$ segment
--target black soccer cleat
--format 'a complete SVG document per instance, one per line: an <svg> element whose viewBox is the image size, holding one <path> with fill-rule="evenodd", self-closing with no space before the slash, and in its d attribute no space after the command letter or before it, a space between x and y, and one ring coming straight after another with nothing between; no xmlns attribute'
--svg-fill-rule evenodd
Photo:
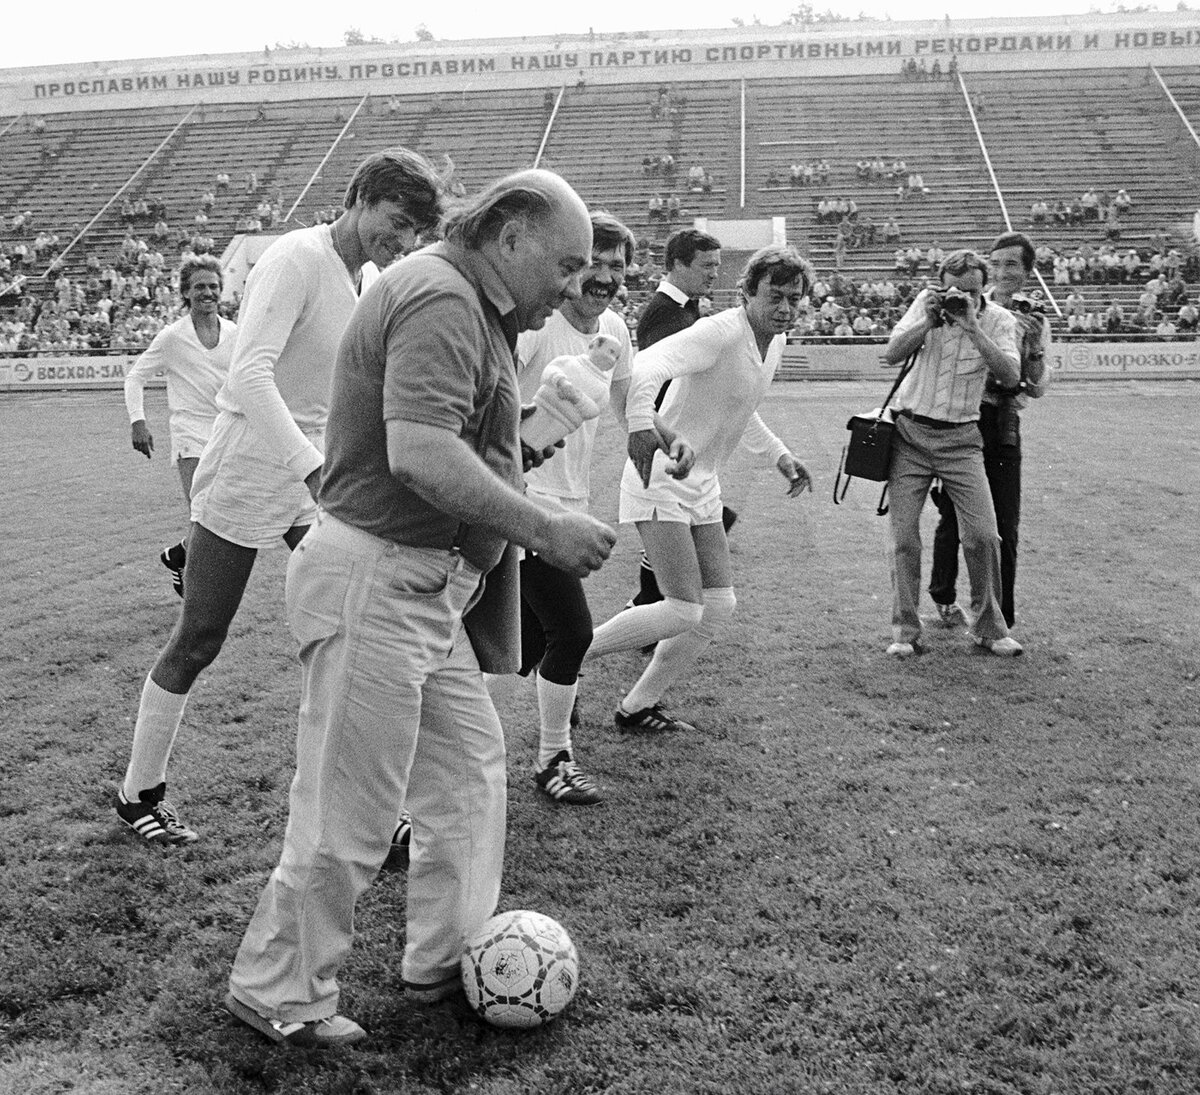
<svg viewBox="0 0 1200 1095"><path fill-rule="evenodd" d="M614 723L617 728L624 731L653 733L674 731L695 732L697 727L665 714L658 703L633 713L627 713L618 707L614 715Z"/></svg>
<svg viewBox="0 0 1200 1095"><path fill-rule="evenodd" d="M189 844L198 840L198 834L182 823L176 810L165 801L166 782L151 789L140 792L138 801L128 801L121 788L117 794L115 811L122 822L149 843L162 846Z"/></svg>
<svg viewBox="0 0 1200 1095"><path fill-rule="evenodd" d="M186 562L186 545L181 542L166 549L160 553L160 561L170 571L173 589L181 599L184 595L184 573Z"/></svg>

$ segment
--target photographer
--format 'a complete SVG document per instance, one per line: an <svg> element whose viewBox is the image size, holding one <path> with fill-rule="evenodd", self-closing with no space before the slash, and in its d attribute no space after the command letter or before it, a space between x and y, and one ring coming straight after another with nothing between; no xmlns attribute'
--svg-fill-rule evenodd
<svg viewBox="0 0 1200 1095"><path fill-rule="evenodd" d="M1021 493L1020 411L1031 398L1041 398L1050 381L1046 360L1050 344L1050 326L1040 302L1024 296L1020 292L1033 269L1035 252L1030 240L1021 233L1006 233L996 239L988 259L994 285L989 300L1010 310L1017 321L1017 341L1021 362L1021 379L1017 387L1006 387L989 378L985 387L979 422L983 443L983 457L1001 542L1001 609L1008 627L1015 623L1014 591L1017 557ZM941 516L934 537L932 569L929 590L944 624L951 627L966 622L963 610L955 603L959 539L956 512L944 490L936 489L931 494Z"/></svg>
<svg viewBox="0 0 1200 1095"><path fill-rule="evenodd" d="M903 658L920 650L921 511L933 480L938 477L957 510L971 587L972 639L979 647L1001 656L1022 654L1022 646L1010 636L1000 609L1000 552L995 513L984 468L982 438L977 424L986 381L991 378L1009 389L1021 381L1015 319L1007 310L982 298L988 270L983 258L969 250L951 252L939 269L941 287L922 290L894 330L884 355L894 365L916 353L916 362L900 386L895 399L896 421L889 483L892 544L893 640L886 654Z"/></svg>

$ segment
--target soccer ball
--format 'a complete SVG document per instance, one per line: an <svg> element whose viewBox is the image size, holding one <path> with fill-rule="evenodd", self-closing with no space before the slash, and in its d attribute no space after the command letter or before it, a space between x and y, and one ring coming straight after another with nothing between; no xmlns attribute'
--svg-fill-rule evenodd
<svg viewBox="0 0 1200 1095"><path fill-rule="evenodd" d="M460 965L465 993L473 1009L486 1021L499 1027L526 1028L545 1024L565 1008L574 996L578 983L578 955L564 927L549 917L530 910L516 910L492 916L466 943Z"/></svg>

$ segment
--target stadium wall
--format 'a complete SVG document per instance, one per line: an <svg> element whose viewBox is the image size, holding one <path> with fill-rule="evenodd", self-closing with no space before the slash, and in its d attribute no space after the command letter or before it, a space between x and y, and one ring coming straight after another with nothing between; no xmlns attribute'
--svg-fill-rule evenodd
<svg viewBox="0 0 1200 1095"><path fill-rule="evenodd" d="M1200 48L1200 32L1187 12L1143 12L1108 15L922 22L846 22L823 27L759 26L709 30L388 44L100 62L0 70L0 117L90 110L276 101L555 86L565 83L641 83L862 74L896 72L908 58L945 63L955 55L964 71L1051 70L1185 65L1194 63Z"/></svg>
<svg viewBox="0 0 1200 1095"><path fill-rule="evenodd" d="M1056 381L1110 379L1200 379L1200 343L1147 343L1055 342L1049 360ZM122 389L124 374L137 355L79 357L43 355L31 358L0 358L0 391ZM778 379L795 380L863 380L894 374L896 367L882 361L883 342L839 344L806 342L787 346Z"/></svg>

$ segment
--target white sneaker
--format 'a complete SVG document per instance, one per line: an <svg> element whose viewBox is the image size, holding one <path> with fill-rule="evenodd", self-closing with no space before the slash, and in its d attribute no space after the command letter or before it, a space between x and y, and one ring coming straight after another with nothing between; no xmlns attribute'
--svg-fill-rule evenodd
<svg viewBox="0 0 1200 1095"><path fill-rule="evenodd" d="M1010 636L996 639L987 639L972 635L973 642L978 646L997 656L1012 657L1024 654L1022 645L1015 639Z"/></svg>
<svg viewBox="0 0 1200 1095"><path fill-rule="evenodd" d="M887 656L901 659L913 656L917 653L917 649L914 643L894 642L887 647L886 652Z"/></svg>

